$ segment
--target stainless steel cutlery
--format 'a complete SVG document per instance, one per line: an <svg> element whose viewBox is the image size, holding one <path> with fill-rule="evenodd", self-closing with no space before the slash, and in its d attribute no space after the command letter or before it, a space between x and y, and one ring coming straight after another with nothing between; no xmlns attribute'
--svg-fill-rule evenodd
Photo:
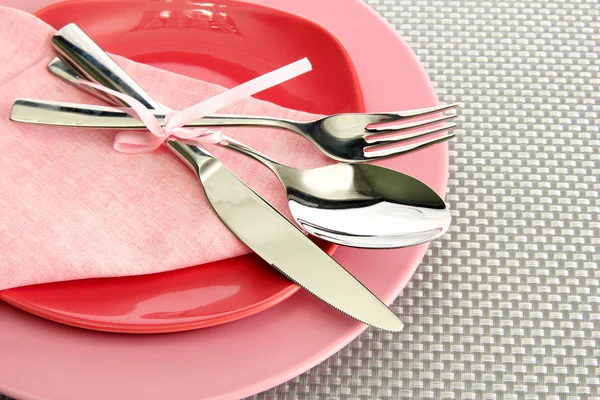
<svg viewBox="0 0 600 400"><path fill-rule="evenodd" d="M356 113L331 115L311 122L303 122L267 117L226 115L212 115L193 122L188 125L196 127L217 126L241 126L270 127L288 130L301 135L315 145L327 156L338 161L351 163L369 161L403 154L451 139L456 135L452 132L436 138L436 134L447 131L455 127L455 123L443 123L457 117L457 114L445 115L437 115L444 111L454 109L456 104L389 113ZM76 126L98 128L144 129L143 122L123 112L105 113L101 115L78 108L83 113L78 117ZM91 76L77 72L63 61L56 57L49 65L50 71L70 83L77 84L78 78L94 79L100 82L107 78L105 74L96 72ZM406 121L428 116L429 118L410 122ZM164 113L156 113L157 118L164 118ZM69 52L68 46L63 51ZM101 93L103 98L108 95Z"/></svg>
<svg viewBox="0 0 600 400"><path fill-rule="evenodd" d="M454 109L454 104L422 109L390 113L338 114L307 122L302 122L266 117L225 115L210 115L186 125L187 127L242 126L271 127L289 130L302 135L329 157L344 163L306 170L301 170L284 165L248 146L226 136L219 145L251 157L267 166L279 179L285 187L290 210L297 223L306 231L325 240L348 246L371 248L387 248L409 246L433 240L448 230L451 218L443 199L424 183L402 173L363 162L402 154L451 139L455 134L446 132L456 125L449 122L457 114L443 115L444 111ZM389 331L401 331L402 323L376 296L317 246L297 228L202 147L189 145L176 139L168 139L165 145L195 173L211 206L222 221L240 240L276 269L331 306L366 324ZM169 109L153 99L77 26L70 24L58 31L51 41L63 58L55 58L48 67L53 74L109 103L120 106L125 103L116 97L80 83L90 80L134 98L150 109L162 125ZM11 111L11 119L19 122L92 128L145 129L145 124L124 111L109 107L17 98Z"/></svg>
<svg viewBox="0 0 600 400"><path fill-rule="evenodd" d="M350 316L371 326L390 331L400 331L403 323L370 291L317 246L298 229L258 195L242 182L212 155L200 147L188 145L177 140L168 140L167 147L174 153L195 173L203 187L206 197L218 216L238 238L272 266L322 300ZM93 80L100 76L100 83L110 88L125 93L143 103L147 108L161 109L161 105L156 102L85 34L73 23L58 31L54 39L69 63L76 64Z"/></svg>
<svg viewBox="0 0 600 400"><path fill-rule="evenodd" d="M420 181L400 172L369 164L338 164L307 170L293 168L277 162L256 150L233 139L225 137L219 145L247 155L266 165L273 171L285 187L289 208L294 219L302 228L313 235L334 243L352 247L375 248L392 248L410 246L434 240L447 231L451 220L450 212L443 200L429 187ZM18 122L41 123L70 126L80 113L74 107L56 103L27 100L17 100L11 113L11 119Z"/></svg>
<svg viewBox="0 0 600 400"><path fill-rule="evenodd" d="M447 231L451 220L450 212L441 198L425 184L405 174L382 167L368 164L339 164L307 170L296 169L277 162L256 150L233 139L225 137L220 146L248 155L269 167L277 176L285 188L289 207L293 218L305 230L315 236L331 242L347 246L369 248L392 248L410 246L434 240ZM68 112L63 111L68 107L55 104L17 101L11 114L13 120L21 122L31 122L43 114L44 121L68 125L75 120L74 115L77 111L70 107ZM90 92L101 97L103 93L94 90ZM82 88L90 88L83 85L76 85Z"/></svg>

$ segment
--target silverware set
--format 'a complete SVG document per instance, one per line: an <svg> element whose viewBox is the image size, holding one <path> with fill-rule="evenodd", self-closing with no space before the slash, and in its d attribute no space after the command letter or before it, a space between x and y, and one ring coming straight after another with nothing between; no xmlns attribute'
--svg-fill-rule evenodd
<svg viewBox="0 0 600 400"><path fill-rule="evenodd" d="M390 113L360 113L331 115L314 121L304 122L266 117L226 115L210 115L187 125L191 127L239 126L278 128L297 133L312 143L327 156L337 161L351 163L373 161L410 152L451 139L456 135L450 132L440 137L434 137L435 134L447 131L455 127L455 123L439 124L456 118L457 114L439 116L412 122L405 121L437 114L457 107L453 104L428 108ZM88 128L117 129L121 130L145 128L144 124L138 119L122 111L68 104L61 107L71 106L70 114L77 114L77 118L70 121L70 125ZM68 82L83 89L78 83L82 77L72 68L59 58L55 58L48 66L49 71ZM88 92L110 103L121 105L120 101L92 88L85 88ZM45 109L49 111L54 110L53 105L60 107L61 103L47 102ZM160 121L164 121L165 112L158 112L154 114ZM90 75L90 78L101 83L103 79ZM408 143L411 139L420 139ZM68 124L68 120L60 123Z"/></svg>
<svg viewBox="0 0 600 400"><path fill-rule="evenodd" d="M240 142L226 137L219 145L248 156L265 165L276 175L285 188L290 212L297 224L309 234L340 245L365 248L391 248L415 245L433 240L445 233L451 222L450 213L442 198L424 183L403 173L364 162L400 155L451 139L456 134L446 132L456 125L450 122L457 114L443 115L444 111L452 110L456 105L443 105L438 107L390 113L337 114L306 123L267 117L224 115L210 115L186 125L192 127L242 126L279 128L300 134L328 156L340 163L318 168L303 170L284 165ZM232 173L204 148L169 139L165 145L195 173L211 206L222 221L239 239L268 263L318 298L359 321L383 330L400 331L403 324L376 296L316 245L299 229ZM169 109L153 99L77 26L70 24L59 30L53 38L53 43L60 55L49 64L48 68L51 73L113 105L124 106L119 99L78 82L91 81L133 97L153 112L161 124ZM144 129L146 125L126 112L110 107L28 99L16 99L9 118L17 122L86 128L119 129Z"/></svg>

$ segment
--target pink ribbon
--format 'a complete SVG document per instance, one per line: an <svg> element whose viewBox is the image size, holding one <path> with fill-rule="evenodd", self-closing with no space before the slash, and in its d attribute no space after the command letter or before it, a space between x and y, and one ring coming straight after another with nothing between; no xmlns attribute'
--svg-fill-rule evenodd
<svg viewBox="0 0 600 400"><path fill-rule="evenodd" d="M221 131L208 128L183 128L186 124L204 117L236 102L296 77L311 70L309 59L305 58L251 80L203 101L181 111L172 110L167 113L164 126L160 125L153 113L140 102L132 97L110 89L98 84L81 80L77 83L89 86L114 96L122 100L131 107L132 115L137 117L147 127L147 131L122 131L117 134L113 146L115 150L124 153L145 153L153 151L163 144L170 138L180 139L192 144L216 144L222 141Z"/></svg>

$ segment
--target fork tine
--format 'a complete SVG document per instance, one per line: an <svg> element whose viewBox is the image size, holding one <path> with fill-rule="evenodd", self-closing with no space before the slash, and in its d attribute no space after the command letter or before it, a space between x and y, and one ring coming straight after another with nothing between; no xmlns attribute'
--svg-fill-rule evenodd
<svg viewBox="0 0 600 400"><path fill-rule="evenodd" d="M437 112L441 112L446 111L459 106L456 102L451 104L443 105L427 108L418 109L412 110L401 111L396 113L400 118L410 118L418 116L422 116L433 113Z"/></svg>
<svg viewBox="0 0 600 400"><path fill-rule="evenodd" d="M436 118L427 120L423 120L410 123L391 125L380 127L366 127L365 130L369 132L373 132L375 134L369 136L366 140L371 143L370 137L376 137L380 134L388 133L393 132L398 132L415 128L422 127L439 122L448 121L457 118L459 114L454 114L452 115L445 115L441 117ZM372 142L376 142L374 139Z"/></svg>
<svg viewBox="0 0 600 400"><path fill-rule="evenodd" d="M432 107L410 110L400 111L391 113L383 114L379 113L382 115L386 115L392 117L396 117L393 119L403 119L416 117L420 116L424 116L433 113L442 112L458 107L458 103L454 103L450 104L442 105Z"/></svg>
<svg viewBox="0 0 600 400"><path fill-rule="evenodd" d="M376 135L369 136L364 140L369 144L384 144L395 143L417 138L430 135L444 131L449 130L457 126L455 123L448 123L450 124L445 124L439 127L429 129L408 134L403 134L391 136L383 137Z"/></svg>
<svg viewBox="0 0 600 400"><path fill-rule="evenodd" d="M366 146L363 150L367 150L371 149L371 151L363 151L365 158L373 160L386 157L408 153L414 151L439 143L447 141L455 137L456 133L452 132L443 136L401 146L391 147L387 147L376 150L378 148L383 147L383 145Z"/></svg>

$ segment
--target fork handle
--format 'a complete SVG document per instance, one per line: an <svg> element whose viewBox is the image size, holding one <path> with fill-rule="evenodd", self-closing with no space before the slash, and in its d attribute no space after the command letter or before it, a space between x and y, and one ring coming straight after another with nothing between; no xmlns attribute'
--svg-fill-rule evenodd
<svg viewBox="0 0 600 400"><path fill-rule="evenodd" d="M54 101L27 99L16 99L13 105L10 116L12 120L16 121L51 125L62 126L75 126L81 128L89 128L131 130L147 129L140 120L112 107L71 103ZM258 117L227 115L213 115L188 123L186 127L227 126L259 126L293 130L299 133L300 123L289 121ZM160 124L164 124L165 112L156 110L154 114Z"/></svg>
<svg viewBox="0 0 600 400"><path fill-rule="evenodd" d="M243 126L266 127L290 130L300 134L302 134L302 127L305 123L289 120L261 116L229 115L209 115L205 117L191 122L186 126L195 127L218 126Z"/></svg>

